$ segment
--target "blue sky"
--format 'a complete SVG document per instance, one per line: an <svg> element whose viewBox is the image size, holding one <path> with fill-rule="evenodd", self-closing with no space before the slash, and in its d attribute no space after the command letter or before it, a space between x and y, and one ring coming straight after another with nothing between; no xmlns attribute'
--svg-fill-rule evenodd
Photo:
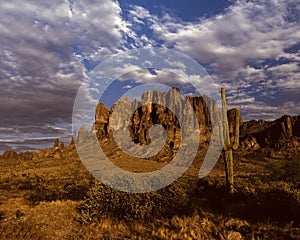
<svg viewBox="0 0 300 240"><path fill-rule="evenodd" d="M205 1L153 0L112 1L108 0L69 0L37 1L5 0L1 2L0 17L0 110L1 114L0 125L0 152L6 149L13 149L17 151L31 150L51 144L54 138L59 138L66 142L70 141L72 111L75 98L80 85L94 66L113 54L141 47L162 47L178 51L191 57L204 66L218 86L226 86L228 93L228 107L240 107L244 120L257 119L269 120L277 118L284 114L298 115L300 111L299 97L300 87L300 5L298 0L268 0L263 1L253 0L226 1L216 0ZM133 78L145 83L152 77L147 72L133 72L120 82L119 90L106 95L113 97L124 92L124 89L131 89L127 86ZM157 79L164 81L168 76L164 71L156 71Z"/></svg>
<svg viewBox="0 0 300 240"><path fill-rule="evenodd" d="M168 12L173 14L181 19L185 21L197 21L199 18L206 17L206 18L214 15L223 12L226 7L229 7L232 1L222 0L209 0L211 1L201 0L196 1L194 0L189 0L185 1L179 0L171 0L173 1L167 0L137 0L129 1L123 0L118 2L123 9L128 9L132 5L137 5L149 10L149 12L155 14L164 12Z"/></svg>

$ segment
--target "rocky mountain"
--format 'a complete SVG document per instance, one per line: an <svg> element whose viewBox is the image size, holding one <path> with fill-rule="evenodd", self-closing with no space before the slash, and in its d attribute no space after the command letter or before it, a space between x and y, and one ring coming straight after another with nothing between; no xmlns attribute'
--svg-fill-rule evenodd
<svg viewBox="0 0 300 240"><path fill-rule="evenodd" d="M152 125L159 124L165 128L167 135L167 143L172 147L176 147L180 142L181 130L188 132L194 130L200 131L200 143L209 142L210 136L211 118L217 119L219 114L214 114L210 115L210 112L217 113L217 102L207 97L190 97L188 96L183 99L180 94L180 90L174 87L169 92L161 92L157 90L153 91L145 91L140 100L136 98L132 103L129 98L124 98L117 101L111 110L107 108L101 103L97 104L94 128L99 139L109 136L113 125L113 128L129 127L130 135L134 142L143 145L149 144L150 140L149 130ZM131 116L128 122L126 116ZM192 109L195 113L195 116L191 111ZM232 110L229 115L234 112ZM113 120L113 113L115 115Z"/></svg>
<svg viewBox="0 0 300 240"><path fill-rule="evenodd" d="M169 92L151 91L147 91L142 95L141 100L136 99L132 103L129 98L120 99L111 109L106 108L102 103L99 103L96 109L94 129L99 139L102 139L111 136L112 115L118 105L118 114L116 118L121 122L114 123L114 128L117 124L120 127L129 125L130 134L134 142L143 145L149 144L150 139L149 130L152 125L156 124L160 124L166 129L167 135L167 142L170 147L176 148L180 142L180 125L178 119L175 115L179 116L185 124L191 129L195 129L198 122L200 133L200 144L210 143L211 118L218 119L217 102L207 97L185 97L186 102L178 95L181 91L177 88L172 88ZM244 122L240 116L240 146L239 151L246 152L259 150L263 150L273 157L300 156L300 116L287 116L287 115L273 121L255 120ZM235 123L235 119L238 109L232 109L227 112L229 124L229 130L232 137ZM196 119L192 114L188 114L187 101L191 105L195 113ZM132 114L128 124L124 117L128 114ZM147 102L155 102L155 104L150 104ZM175 114L168 109L173 109ZM215 113L210 117L210 112Z"/></svg>
<svg viewBox="0 0 300 240"><path fill-rule="evenodd" d="M147 145L151 142L150 131L151 127L157 124L163 126L166 132L166 146L172 150L167 154L171 155L178 149L181 139L182 130L187 132L192 131L199 131L199 138L200 146L207 146L210 142L212 122L220 117L220 112L217 111L217 102L207 97L193 97L187 96L183 99L180 95L180 90L174 87L168 92L161 92L157 90L144 92L141 99L135 99L132 103L129 98L124 98L117 101L110 110L102 103L98 104L95 111L95 122L93 128L100 142L103 140L108 140L108 145L113 142L112 129L124 130L128 127L132 141L143 146ZM254 120L243 122L242 118L239 119L240 127L240 146L237 151L246 154L257 151L268 155L273 158L300 157L300 115L296 116L290 116L286 115L274 121ZM83 127L78 132L77 137L73 136L71 143L67 146L60 144L58 138L54 143L53 147L39 150L34 152L17 153L13 151L5 151L0 157L3 159L14 159L29 160L42 157L52 157L58 159L63 156L67 157L72 155L76 156L74 141L83 141L92 133ZM234 133L236 113L240 115L237 108L228 110L227 114L229 125L229 132L233 139ZM192 115L190 105L195 115Z"/></svg>
<svg viewBox="0 0 300 240"><path fill-rule="evenodd" d="M73 138L71 142L68 146L64 146L64 144L63 143L59 143L59 139L55 139L54 142L53 146L54 147L41 149L33 152L22 152L18 153L14 151L10 150L4 151L0 158L8 160L25 160L25 161L29 160L33 160L43 158L49 158L60 159L63 157L77 156L75 149L74 141Z"/></svg>

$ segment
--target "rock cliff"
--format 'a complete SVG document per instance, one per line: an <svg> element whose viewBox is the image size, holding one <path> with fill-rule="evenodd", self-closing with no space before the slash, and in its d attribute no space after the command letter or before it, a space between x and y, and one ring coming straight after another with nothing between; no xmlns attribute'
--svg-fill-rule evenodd
<svg viewBox="0 0 300 240"><path fill-rule="evenodd" d="M117 101L110 111L100 102L96 109L94 129L99 139L106 138L110 133L111 125L118 129L128 125L132 140L136 143L143 145L149 144L150 140L149 129L156 124L163 126L167 134L167 141L171 147L176 147L180 140L180 133L194 130L200 130L200 142L209 142L210 136L211 118L218 118L217 109L217 102L207 97L191 97L187 96L184 100L180 95L180 90L174 87L167 92L161 92L157 90L144 92L140 100L136 98L132 103L129 98L124 98ZM126 119L127 113L131 116L128 123ZM112 119L113 113L115 114L113 124ZM191 106L195 114L191 114ZM213 113L211 117L210 111Z"/></svg>
<svg viewBox="0 0 300 240"><path fill-rule="evenodd" d="M210 143L211 118L217 119L219 117L217 109L217 102L207 97L193 97L187 96L183 99L177 95L181 92L178 88L172 88L169 92L151 91L146 91L142 96L140 100L136 98L132 103L129 98L119 99L111 109L106 108L102 103L99 103L96 109L94 129L99 139L111 137L111 133L112 115L118 104L118 112L115 119L114 127L120 128L123 126L128 126L132 140L136 143L143 145L149 144L150 140L149 130L153 124L160 124L165 128L167 135L167 142L169 146L176 149L179 146L181 130L195 130L198 123L200 134L200 144ZM272 156L279 156L300 155L300 116L288 116L286 115L274 121L254 120L246 122L240 117L240 150L245 152L253 150L264 149L269 151ZM229 131L232 138L233 136L236 114L239 109L232 109L227 112L229 124ZM195 116L188 111L187 103L192 106ZM184 124L189 129L181 129L179 118ZM128 123L125 116L129 113L131 117Z"/></svg>
<svg viewBox="0 0 300 240"><path fill-rule="evenodd" d="M292 117L292 116L285 115L280 118L274 121L254 120L247 122L243 123L241 127L241 134L240 141L244 143L249 147L252 146L252 148L258 149L259 148L268 149L272 157L293 156L295 155L300 157L300 115Z"/></svg>

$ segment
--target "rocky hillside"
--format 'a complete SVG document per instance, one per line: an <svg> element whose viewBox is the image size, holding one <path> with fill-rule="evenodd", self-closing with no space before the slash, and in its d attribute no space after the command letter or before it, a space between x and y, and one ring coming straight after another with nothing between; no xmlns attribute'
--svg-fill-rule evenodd
<svg viewBox="0 0 300 240"><path fill-rule="evenodd" d="M262 120L256 121L254 120L243 123L240 130L241 133L240 138L243 147L247 149L262 149L266 151L272 157L280 157L295 156L299 156L300 160L300 115L292 117L292 116L285 115L280 118L276 120L272 121L266 121Z"/></svg>
<svg viewBox="0 0 300 240"><path fill-rule="evenodd" d="M166 130L168 137L167 142L170 147L175 147L179 144L181 131L179 121L169 109L175 110L176 115L181 117L183 122L192 129L196 129L196 121L198 122L200 133L200 143L204 144L210 141L211 118L219 118L218 113L210 116L210 112L216 113L217 105L216 101L206 97L192 97L188 96L184 99L191 104L196 116L195 120L191 114L187 114L188 110L186 104L181 97L178 97L179 92L179 88L172 88L169 92L151 91L146 91L142 96L141 100L137 99L133 102L126 98L120 100L110 109L106 108L102 103L99 103L96 109L94 130L95 130L99 139L102 139L110 136L112 114L117 104L119 104L118 111L120 122L115 124L122 126L127 126L126 122L122 122L122 115L126 115L128 110L134 112L129 122L129 129L133 141L142 145L148 144L150 140L149 131L150 127L155 124L161 124ZM244 122L240 117L240 146L239 151L245 152L262 150L273 157L280 157L300 155L300 116L284 116L274 121L255 120ZM240 111L237 109L230 109L227 114L229 122L229 127L231 135L233 135L235 120L235 115ZM160 104L144 104L148 102L154 102Z"/></svg>

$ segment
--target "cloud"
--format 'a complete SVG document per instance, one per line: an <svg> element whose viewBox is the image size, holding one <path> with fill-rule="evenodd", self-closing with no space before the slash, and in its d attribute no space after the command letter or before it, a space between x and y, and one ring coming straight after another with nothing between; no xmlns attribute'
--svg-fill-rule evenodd
<svg viewBox="0 0 300 240"><path fill-rule="evenodd" d="M277 109L274 105L267 116L273 118L281 117L280 109L285 101L290 102L296 105L300 103L298 96L300 89L300 69L300 54L299 50L300 34L300 23L299 4L297 0L287 1L282 0L262 1L254 0L252 1L236 1L220 14L206 18L202 18L197 21L185 22L175 16L166 15L158 17L149 14L149 12L138 7L133 8L131 14L140 20L143 16L150 29L152 29L152 37L162 42L163 46L174 49L187 54L195 59L200 63L204 65L218 85L225 85L232 102L227 103L231 106L237 105L241 107L245 106L245 112L248 111L249 118L254 116L258 118L260 113L272 103L278 104ZM260 107L260 112L246 106L245 101L250 103L254 100ZM291 104L287 104L288 112L292 114L297 114ZM275 97L280 95L285 96L278 101ZM239 94L244 94L243 98Z"/></svg>
<svg viewBox="0 0 300 240"><path fill-rule="evenodd" d="M172 46L179 51L186 53L204 64L214 64L213 69L219 73L219 75L225 78L236 76L238 70L252 61L257 61L274 57L283 52L283 50L299 41L299 19L296 21L290 21L286 18L290 15L289 7L293 1L288 2L286 1L239 1L232 5L224 12L208 19L201 19L197 22L183 22L174 18L167 18L166 22L157 21L153 21L154 17L148 20L153 23L152 28L156 37L166 42L166 45Z"/></svg>
<svg viewBox="0 0 300 240"><path fill-rule="evenodd" d="M68 144L70 141L69 133L68 129L72 126L64 124L64 126L52 126L48 125L40 126L20 126L17 128L0 128L0 152L5 150L24 151L31 151L51 146L53 145L55 139L59 138L62 143Z"/></svg>
<svg viewBox="0 0 300 240"><path fill-rule="evenodd" d="M130 85L126 85L121 88L125 89L131 89L133 87Z"/></svg>
<svg viewBox="0 0 300 240"><path fill-rule="evenodd" d="M55 131L58 125L70 124L75 96L82 81L86 79L88 71L113 53L122 52L134 48L159 46L176 50L185 53L204 65L219 86L225 85L228 91L229 107L237 106L241 107L247 119L258 118L263 114L267 118L278 118L283 112L299 114L299 71L300 59L299 44L300 40L299 5L297 0L243 1L236 1L221 13L217 15L199 19L192 22L186 22L167 11L154 14L140 6L130 5L128 9L121 9L117 1L109 0L76 0L30 1L12 0L1 2L0 21L0 139L8 135L15 138L23 136L25 141L35 137L37 132L48 137L63 137L70 136L70 127ZM186 67L182 62L171 62L169 58L168 62L179 69L173 73L156 69L156 74L146 71L138 71L130 63L126 66L129 72L125 77L144 82L158 81L162 83L181 82L185 84L188 80L194 84L201 83L202 79L191 74L181 80L177 75L182 74ZM114 68L116 72L123 72L123 69ZM151 67L150 63L146 63L145 67ZM2 146L8 146L3 141Z"/></svg>
<svg viewBox="0 0 300 240"><path fill-rule="evenodd" d="M84 0L64 1L58 0L50 1L30 1L12 0L1 2L0 14L0 85L0 111L1 115L0 122L0 127L13 129L13 133L23 132L24 128L32 129L33 134L35 132L34 128L41 128L38 130L45 134L49 130L42 129L45 124L53 126L60 123L71 123L73 104L78 88L85 77L86 67L82 62L85 58L91 65L117 51L123 43L123 36L127 29L126 23L121 17L121 9L117 2L101 0ZM59 137L64 137L64 132L55 132ZM5 135L0 130L0 138Z"/></svg>

